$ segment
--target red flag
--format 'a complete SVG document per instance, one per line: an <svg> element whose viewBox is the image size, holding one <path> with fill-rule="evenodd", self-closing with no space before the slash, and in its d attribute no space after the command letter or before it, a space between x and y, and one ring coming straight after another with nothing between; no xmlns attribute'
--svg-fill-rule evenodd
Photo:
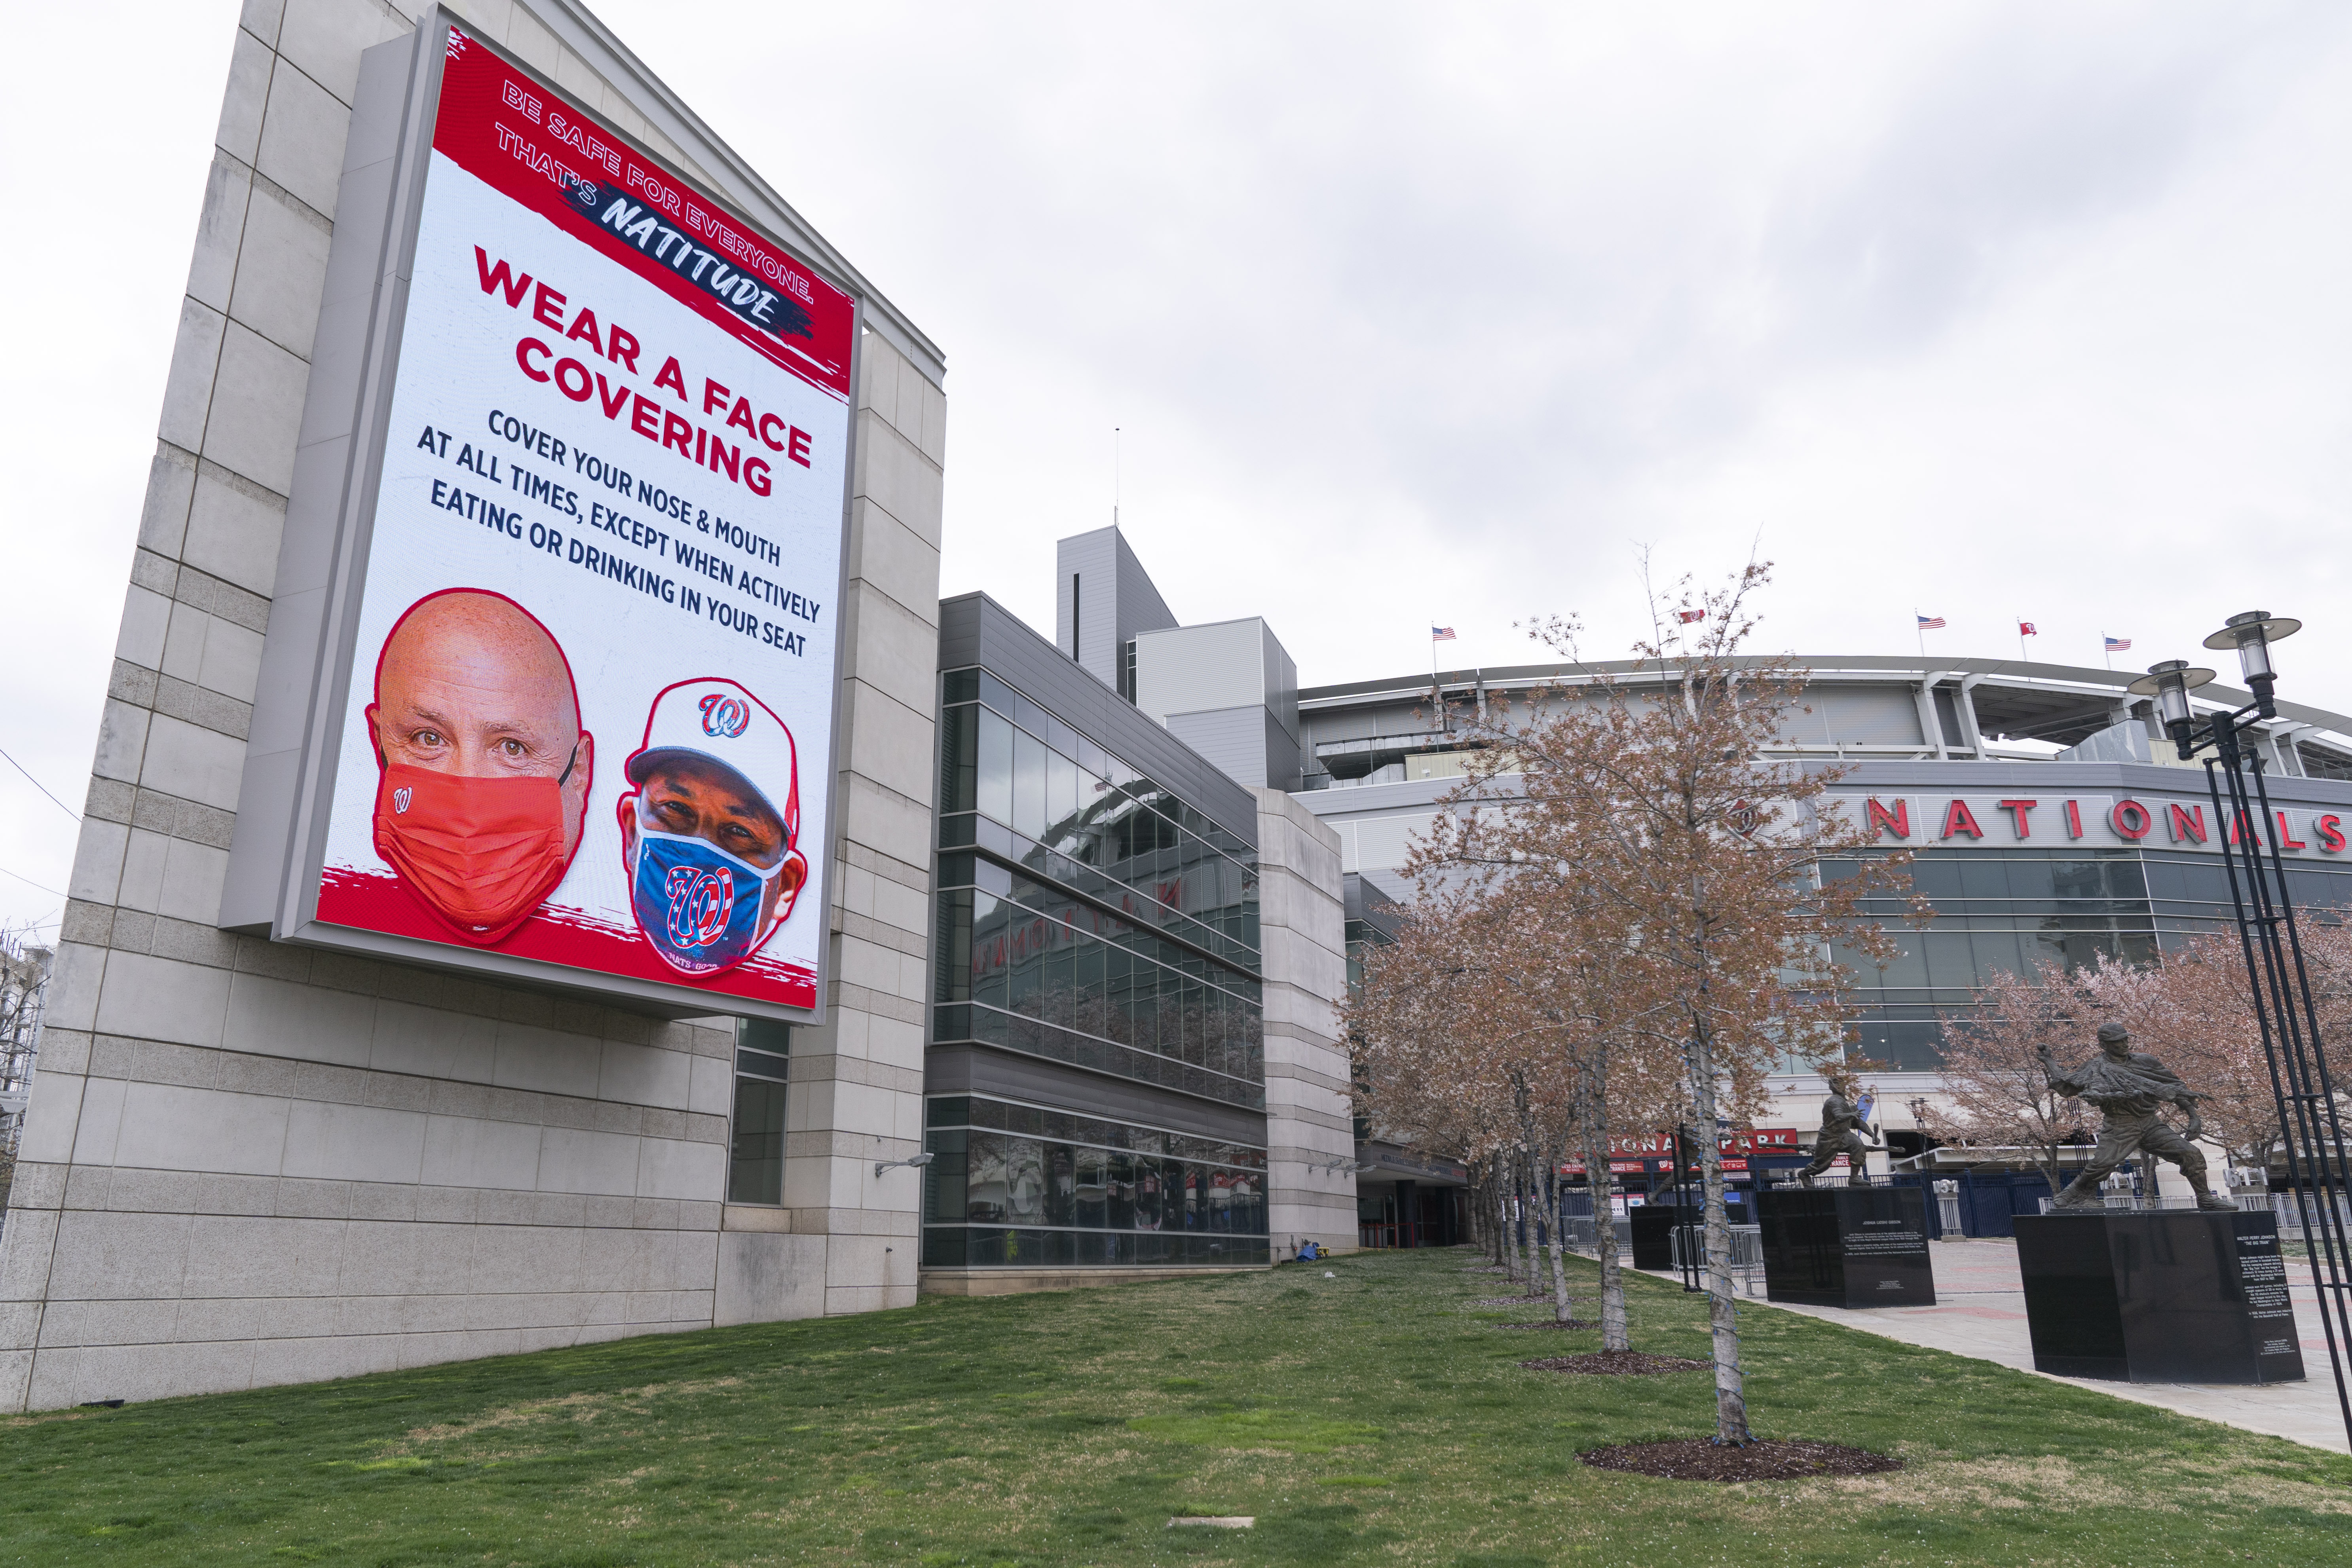
<svg viewBox="0 0 2352 1568"><path fill-rule="evenodd" d="M1689 624L1704 620L1706 614L1704 610L1685 610L1677 612L1677 619L1684 624Z"/></svg>
<svg viewBox="0 0 2352 1568"><path fill-rule="evenodd" d="M2020 636L2030 636L2038 635L2035 626L2031 621L2020 621L2019 626Z"/></svg>

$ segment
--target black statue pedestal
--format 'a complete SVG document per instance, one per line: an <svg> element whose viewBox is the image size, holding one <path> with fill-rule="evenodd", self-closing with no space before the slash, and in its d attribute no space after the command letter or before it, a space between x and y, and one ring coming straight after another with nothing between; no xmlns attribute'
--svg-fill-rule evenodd
<svg viewBox="0 0 2352 1568"><path fill-rule="evenodd" d="M1857 1187L1837 1188L1771 1188L1757 1194L1769 1301L1846 1308L1936 1304L1923 1195L1916 1187Z"/></svg>
<svg viewBox="0 0 2352 1568"><path fill-rule="evenodd" d="M2015 1229L2036 1370L2057 1375L2147 1383L2267 1384L2301 1380L2305 1377L2273 1215L2264 1212L2088 1210L2016 1217Z"/></svg>
<svg viewBox="0 0 2352 1568"><path fill-rule="evenodd" d="M1685 1208L1668 1203L1654 1202L1632 1206L1629 1215L1633 1268L1662 1271L1673 1268L1671 1233L1677 1225L1696 1226L1704 1211L1696 1205Z"/></svg>

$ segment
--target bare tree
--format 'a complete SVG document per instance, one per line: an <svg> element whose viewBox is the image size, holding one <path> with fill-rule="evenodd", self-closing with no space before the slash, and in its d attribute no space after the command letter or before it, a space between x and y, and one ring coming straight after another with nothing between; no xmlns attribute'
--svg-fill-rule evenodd
<svg viewBox="0 0 2352 1568"><path fill-rule="evenodd" d="M1875 852L1866 830L1825 795L1843 770L1770 763L1765 755L1801 705L1802 672L1789 661L1738 654L1755 626L1747 602L1769 574L1753 563L1721 589L1700 593L1685 581L1653 601L1654 633L1638 645L1639 679L1592 674L1538 693L1521 710L1493 704L1465 731L1486 745L1430 831L1424 865L1451 867L1543 931L1552 954L1578 953L1600 984L1561 988L1591 1015L1580 1026L1620 1055L1629 1044L1679 1060L1678 1109L1705 1131L1753 1114L1767 1071L1790 1055L1822 1061L1843 1055L1851 977L1832 954L1833 942L1882 964L1894 955L1893 941L1864 914L1866 900L1904 888L1907 854ZM1714 1136L1700 1136L1719 1442L1748 1443L1720 1149ZM1553 619L1534 634L1576 662L1575 622ZM1495 974L1525 974L1524 965L1494 964ZM1503 1009L1527 1026L1523 1003Z"/></svg>

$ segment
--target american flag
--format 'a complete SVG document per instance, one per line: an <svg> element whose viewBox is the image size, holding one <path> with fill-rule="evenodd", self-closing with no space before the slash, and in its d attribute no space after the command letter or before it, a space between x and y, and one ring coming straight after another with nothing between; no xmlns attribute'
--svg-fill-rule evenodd
<svg viewBox="0 0 2352 1568"><path fill-rule="evenodd" d="M1677 618L1683 624L1691 624L1705 619L1706 612L1703 608L1696 610L1685 610L1677 612Z"/></svg>
<svg viewBox="0 0 2352 1568"><path fill-rule="evenodd" d="M1945 618L1938 616L1916 616L1917 629L1944 629L1947 624Z"/></svg>
<svg viewBox="0 0 2352 1568"><path fill-rule="evenodd" d="M2128 651L2133 645L2129 638L2117 638L2108 635L2104 639L2105 648L2110 652Z"/></svg>
<svg viewBox="0 0 2352 1568"><path fill-rule="evenodd" d="M1449 626L1433 626L1431 634L1433 641L1456 640L1456 634L1454 629Z"/></svg>

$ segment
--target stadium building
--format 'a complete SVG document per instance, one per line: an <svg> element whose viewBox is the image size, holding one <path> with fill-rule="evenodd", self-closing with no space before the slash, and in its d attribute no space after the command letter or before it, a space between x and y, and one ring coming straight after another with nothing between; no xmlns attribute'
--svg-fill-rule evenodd
<svg viewBox="0 0 2352 1568"><path fill-rule="evenodd" d="M1913 882L1937 911L1927 929L1907 928L1894 900L1882 910L1903 952L1883 973L1864 963L1858 1047L1897 1155L1920 1151L1919 1111L1937 1098L1945 1020L1967 1015L1990 977L2047 959L2081 966L2104 954L2137 962L2230 923L2229 894L2220 852L2229 826L2214 818L2200 762L2180 763L2148 701L2126 689L2137 672L2011 660L1822 657L1800 656L1810 673L1804 710L1770 754L1777 760L1838 764L1846 771L1834 790L1885 843L1914 851ZM1399 868L1465 770L1472 722L1493 701L1607 679L1637 690L1672 677L1631 662L1460 669L1297 689L1290 658L1260 620L1180 628L1115 529L1062 545L1063 647L1098 661L1123 693L1239 780L1286 789L1340 839L1350 965L1391 930L1412 894ZM2352 716L2285 701L2258 737L2299 905L2352 907ZM1369 1246L1451 1239L1460 1217L1441 1197L1460 1173L1420 1168L1400 1151L1368 1142L1359 1185L1362 1240ZM1751 1145L1730 1151L1738 1174L1801 1163L1826 1085L1794 1061L1769 1080L1772 1106ZM1658 1140L1627 1139L1616 1174L1637 1187L1664 1180L1672 1161ZM2196 695L2199 712L2243 705L2248 694L2217 684ZM1073 642L1074 606L1099 617Z"/></svg>

